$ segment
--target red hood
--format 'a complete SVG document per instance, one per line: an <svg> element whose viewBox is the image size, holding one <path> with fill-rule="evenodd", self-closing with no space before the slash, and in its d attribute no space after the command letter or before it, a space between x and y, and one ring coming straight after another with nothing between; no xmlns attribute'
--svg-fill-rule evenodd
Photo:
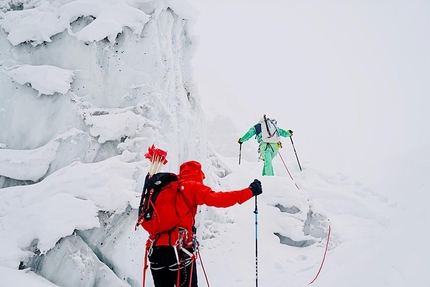
<svg viewBox="0 0 430 287"><path fill-rule="evenodd" d="M179 178L180 181L191 180L193 181L202 182L205 177L205 176L201 168L201 164L199 162L195 161L188 161L183 163L180 167Z"/></svg>

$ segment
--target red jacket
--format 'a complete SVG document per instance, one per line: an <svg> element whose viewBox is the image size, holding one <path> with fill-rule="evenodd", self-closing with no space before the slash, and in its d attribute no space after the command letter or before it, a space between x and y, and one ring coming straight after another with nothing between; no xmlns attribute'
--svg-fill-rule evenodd
<svg viewBox="0 0 430 287"><path fill-rule="evenodd" d="M184 237L185 244L193 241L193 228L198 205L204 205L225 208L235 205L236 203L241 204L254 196L250 188L247 188L240 190L224 192L215 192L209 187L203 184L204 174L199 163L194 161L190 161L181 165L178 184L181 194L177 197L176 210L180 216L181 221L178 225L188 231L185 239ZM169 246L175 245L178 238L178 230L175 231L158 235L153 235L150 239L155 241L155 246L171 245Z"/></svg>

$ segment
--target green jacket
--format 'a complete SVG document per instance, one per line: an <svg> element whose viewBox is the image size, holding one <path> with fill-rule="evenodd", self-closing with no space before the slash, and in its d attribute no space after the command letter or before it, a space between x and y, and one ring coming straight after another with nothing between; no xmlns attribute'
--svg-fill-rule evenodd
<svg viewBox="0 0 430 287"><path fill-rule="evenodd" d="M240 142L244 142L248 140L254 136L256 136L257 141L260 145L262 142L262 135L261 131L260 133L256 135L256 131L255 126L252 126L245 135L240 138ZM278 131L280 136L285 137L289 137L291 136L290 132L287 131L278 127Z"/></svg>

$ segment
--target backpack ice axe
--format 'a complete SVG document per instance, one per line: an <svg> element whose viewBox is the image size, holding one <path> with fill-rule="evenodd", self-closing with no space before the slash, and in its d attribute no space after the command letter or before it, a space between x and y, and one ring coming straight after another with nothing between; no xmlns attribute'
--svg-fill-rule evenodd
<svg viewBox="0 0 430 287"><path fill-rule="evenodd" d="M261 127L262 138L261 138L263 142L272 143L276 143L280 141L279 133L278 128L276 124L276 120L271 119L266 117L266 115L263 115L263 119L265 127ZM260 121L261 125L263 125L262 121L261 123Z"/></svg>
<svg viewBox="0 0 430 287"><path fill-rule="evenodd" d="M270 134L269 126L268 125L266 115L264 114L263 116L266 128L268 133Z"/></svg>

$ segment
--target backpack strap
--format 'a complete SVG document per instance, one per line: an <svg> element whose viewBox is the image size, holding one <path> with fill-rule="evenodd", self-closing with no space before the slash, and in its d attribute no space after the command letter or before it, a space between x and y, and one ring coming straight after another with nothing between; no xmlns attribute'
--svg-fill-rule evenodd
<svg viewBox="0 0 430 287"><path fill-rule="evenodd" d="M265 147L264 151L268 150L269 146L271 149L273 153L274 151L274 149L272 145L270 144L272 143L266 143L266 147Z"/></svg>
<svg viewBox="0 0 430 287"><path fill-rule="evenodd" d="M276 123L277 122L271 119L268 119L275 129L275 130L271 136L272 137L276 135L279 137L279 132L278 127Z"/></svg>
<svg viewBox="0 0 430 287"><path fill-rule="evenodd" d="M148 183L150 175L149 173L148 173L145 178L144 184L140 201L138 212L138 219L140 219L142 211L143 204L144 199L144 195L146 191L148 188Z"/></svg>

